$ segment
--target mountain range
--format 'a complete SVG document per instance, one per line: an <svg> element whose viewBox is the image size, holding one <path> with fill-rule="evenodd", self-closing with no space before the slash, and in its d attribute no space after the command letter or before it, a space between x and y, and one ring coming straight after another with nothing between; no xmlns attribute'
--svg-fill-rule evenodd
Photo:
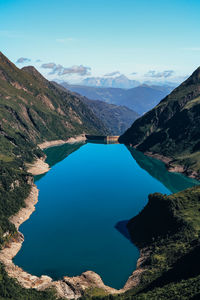
<svg viewBox="0 0 200 300"><path fill-rule="evenodd" d="M118 76L112 77L89 77L82 80L81 85L85 86L104 87L122 88L127 89L135 87L141 84L140 83L140 82L135 80L131 80L124 75L123 74Z"/></svg>
<svg viewBox="0 0 200 300"><path fill-rule="evenodd" d="M98 100L118 105L125 106L131 109L141 115L148 111L149 109L153 108L156 104L173 90L173 87L169 86L155 86L141 85L137 87L129 89L115 88L107 88L86 86L76 85L70 85L65 82L61 82L60 84L69 90L80 94L92 100Z"/></svg>
<svg viewBox="0 0 200 300"><path fill-rule="evenodd" d="M107 135L109 131L108 120L112 117L112 122L117 122L118 129L122 130L120 123L128 114L127 108L121 107L97 100L90 100L47 80L34 67L25 67L20 70L0 52L0 200L0 247L7 247L10 239L16 241L21 238L15 226L9 221L11 216L18 212L20 208L25 206L24 200L29 196L33 181L33 177L27 171L26 163L31 162L38 158L45 158L44 154L37 144L43 142L58 139L66 139L72 136L84 133L99 135ZM198 262L200 258L200 227L199 223L200 201L200 187L197 186L169 196L156 193L149 195L149 202L142 211L127 223L131 239L140 250L140 257L137 270L131 279L136 285L120 295L107 295L101 289L87 290L88 294L83 295L83 299L133 299L137 300L154 299L189 299L198 300L200 296L200 274ZM141 117L135 120L131 127L120 137L119 141L127 145L130 152L134 148L147 154L164 160L171 170L182 172L193 177L200 178L200 67L191 76L153 108ZM0 287L2 299L52 299L57 299L53 291L38 291L21 287L16 280L9 277L2 263L0 263ZM121 118L113 117L118 114L120 108ZM122 89L114 89L116 94ZM123 108L126 112L123 118ZM63 157L62 152L58 160Z"/></svg>
<svg viewBox="0 0 200 300"><path fill-rule="evenodd" d="M80 98L81 101L89 107L94 114L96 116L101 120L107 129L109 134L112 135L121 135L125 130L129 128L134 121L139 117L139 114L125 106L116 105L97 100L91 100L85 97L80 95L81 94L74 93L75 96ZM67 89L60 85L55 82L52 82L57 88L62 89L65 91Z"/></svg>

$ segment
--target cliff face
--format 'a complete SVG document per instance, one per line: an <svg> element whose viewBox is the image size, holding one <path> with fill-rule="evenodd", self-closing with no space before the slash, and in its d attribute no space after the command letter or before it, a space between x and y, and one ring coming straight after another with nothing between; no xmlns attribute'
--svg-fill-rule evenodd
<svg viewBox="0 0 200 300"><path fill-rule="evenodd" d="M200 136L199 132L200 124L200 66L192 75L169 95L161 101L158 105L143 116L135 121L131 127L120 137L119 141L133 146L143 152L147 152L158 153L164 156L172 158L176 163L184 165L185 169L190 168L199 173L200 145Z"/></svg>

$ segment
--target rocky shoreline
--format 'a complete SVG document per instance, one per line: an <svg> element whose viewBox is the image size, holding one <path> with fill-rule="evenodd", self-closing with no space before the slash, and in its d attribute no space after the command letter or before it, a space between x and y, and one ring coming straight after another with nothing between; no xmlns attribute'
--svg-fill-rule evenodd
<svg viewBox="0 0 200 300"><path fill-rule="evenodd" d="M150 157L155 158L164 162L167 169L170 172L180 173L188 177L193 178L199 180L200 180L198 173L182 165L177 164L175 160L172 158L168 157L155 153L149 152L145 152L144 155L146 155Z"/></svg>
<svg viewBox="0 0 200 300"><path fill-rule="evenodd" d="M54 281L51 277L44 275L38 277L30 274L14 264L12 260L21 248L24 238L22 234L18 230L21 224L26 221L35 210L35 206L38 201L38 196L39 192L35 184L32 184L31 191L29 195L25 201L26 207L21 209L18 213L10 218L10 220L15 226L18 232L18 236L15 238L11 238L10 242L0 252L0 260L4 265L9 276L18 280L21 285L26 288L34 288L38 290L43 290L51 287L55 288L59 297L63 297L69 299L77 299L81 297L86 289L93 288L98 288L103 290L108 294L119 294L124 292L131 288L135 287L139 284L141 275L145 270L142 266L143 262L147 259L149 252L145 249L140 250L140 256L138 260L136 269L128 279L123 289L117 290L104 284L100 276L96 273L92 271L87 271L78 276L72 277L64 276L62 280ZM44 162L44 159L37 159L32 165L28 165L28 171L33 175L39 175L48 172L50 169L48 164ZM71 143L85 141L84 135L64 141L59 140L57 141L45 142L40 145L41 149L66 143Z"/></svg>
<svg viewBox="0 0 200 300"><path fill-rule="evenodd" d="M46 148L47 148L60 145L68 143L71 143L82 142L86 141L86 135L84 134L74 137L72 137L66 140L58 140L50 141L46 141L38 145L42 150Z"/></svg>

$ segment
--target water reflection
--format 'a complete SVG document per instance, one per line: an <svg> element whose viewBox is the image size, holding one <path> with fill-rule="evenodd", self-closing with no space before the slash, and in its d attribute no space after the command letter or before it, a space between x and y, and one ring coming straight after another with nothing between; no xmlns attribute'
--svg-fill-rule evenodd
<svg viewBox="0 0 200 300"><path fill-rule="evenodd" d="M168 189L173 193L175 193L191 187L195 185L199 185L200 183L200 182L192 178L187 177L179 173L176 173L168 172L164 163L161 161L157 159L150 157L147 156L131 147L127 147L127 148L130 152L132 156L140 167L148 172L151 176L155 178L165 185L167 189Z"/></svg>
<svg viewBox="0 0 200 300"><path fill-rule="evenodd" d="M52 167L63 160L64 159L71 154L76 151L86 143L83 142L79 142L81 143L65 144L57 146L50 147L45 150L44 151L47 157L45 161L45 162L49 164L50 167ZM46 173L34 177L34 180L35 182L42 178L42 177L46 175Z"/></svg>

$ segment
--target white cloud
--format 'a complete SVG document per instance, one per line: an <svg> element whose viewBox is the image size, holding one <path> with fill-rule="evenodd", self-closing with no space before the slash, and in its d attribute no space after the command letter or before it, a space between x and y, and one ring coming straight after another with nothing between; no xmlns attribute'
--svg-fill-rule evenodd
<svg viewBox="0 0 200 300"><path fill-rule="evenodd" d="M158 72L154 70L150 70L143 76L147 77L156 78L167 78L172 76L175 72L172 70L165 70L161 72Z"/></svg>
<svg viewBox="0 0 200 300"><path fill-rule="evenodd" d="M15 62L19 64L22 63L22 64L25 63L32 61L30 60L32 59L22 57L20 58Z"/></svg>
<svg viewBox="0 0 200 300"><path fill-rule="evenodd" d="M64 67L61 65L56 65L56 64L52 62L50 63L46 63L41 65L41 68L47 69L51 69L52 71L48 74L53 75L51 74L56 74L60 76L65 75L69 75L76 74L81 76L90 75L90 71L91 69L92 68L81 65L77 66L75 65L71 67Z"/></svg>

